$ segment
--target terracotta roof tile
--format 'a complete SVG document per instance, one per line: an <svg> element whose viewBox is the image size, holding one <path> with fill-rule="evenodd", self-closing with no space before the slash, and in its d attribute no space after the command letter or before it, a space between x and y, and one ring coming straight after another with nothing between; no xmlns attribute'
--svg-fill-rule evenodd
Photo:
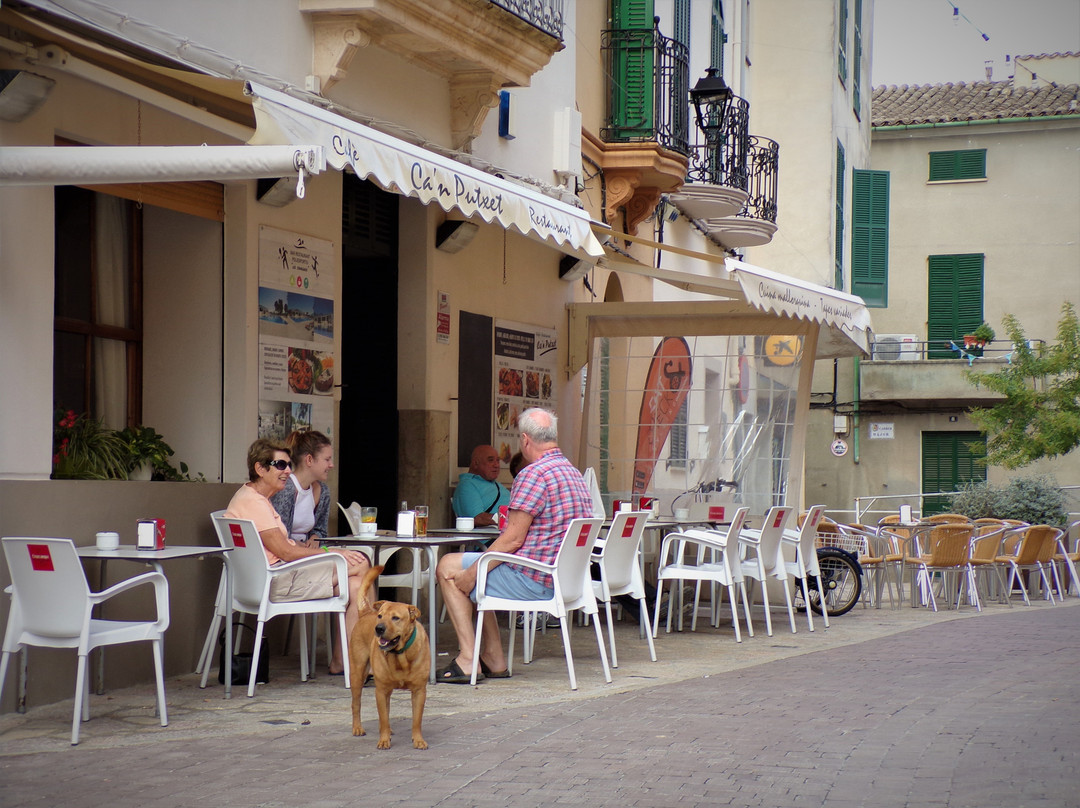
<svg viewBox="0 0 1080 808"><path fill-rule="evenodd" d="M912 86L906 85L879 86L873 89L871 104L873 126L885 126L1028 117L1033 118L1056 115L1080 115L1080 85L1017 87L1010 81L982 82Z"/></svg>

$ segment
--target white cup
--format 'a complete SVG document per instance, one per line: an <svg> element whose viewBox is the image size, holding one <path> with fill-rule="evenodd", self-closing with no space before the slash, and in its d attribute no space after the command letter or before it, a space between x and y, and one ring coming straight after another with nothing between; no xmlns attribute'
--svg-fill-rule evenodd
<svg viewBox="0 0 1080 808"><path fill-rule="evenodd" d="M679 508L674 510L674 518L680 521L684 521L689 519L689 510L684 508Z"/></svg>
<svg viewBox="0 0 1080 808"><path fill-rule="evenodd" d="M119 546L119 535L115 532L98 532L96 535L96 546L102 550L117 550Z"/></svg>
<svg viewBox="0 0 1080 808"><path fill-rule="evenodd" d="M471 517L457 517L455 524L457 530L473 530L475 527L475 520Z"/></svg>
<svg viewBox="0 0 1080 808"><path fill-rule="evenodd" d="M371 522L360 524L360 535L374 535L377 531L377 523Z"/></svg>

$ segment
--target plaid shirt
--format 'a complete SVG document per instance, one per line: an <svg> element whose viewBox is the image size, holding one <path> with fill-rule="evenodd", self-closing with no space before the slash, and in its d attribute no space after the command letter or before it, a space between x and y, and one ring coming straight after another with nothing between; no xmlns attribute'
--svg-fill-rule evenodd
<svg viewBox="0 0 1080 808"><path fill-rule="evenodd" d="M515 479L511 493L509 508L526 512L533 517L524 543L517 553L525 557L546 563L552 563L555 559L570 521L576 518L590 518L593 514L591 495L580 471L569 462L557 448L546 452L534 462L524 467ZM511 564L516 569L536 581L550 586L550 577L545 573Z"/></svg>

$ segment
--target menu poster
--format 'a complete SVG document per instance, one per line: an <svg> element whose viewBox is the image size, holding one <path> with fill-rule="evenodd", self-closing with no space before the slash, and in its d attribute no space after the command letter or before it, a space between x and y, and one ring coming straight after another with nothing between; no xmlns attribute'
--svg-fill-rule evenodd
<svg viewBox="0 0 1080 808"><path fill-rule="evenodd" d="M337 378L333 348L334 338L336 277L332 242L268 227L260 227L259 266L260 283L258 297L259 355L259 436L282 439L295 429L312 428L333 437L333 395Z"/></svg>
<svg viewBox="0 0 1080 808"><path fill-rule="evenodd" d="M556 394L554 383L556 377L557 345L555 329L496 320L494 345L495 401L495 446L503 463L508 463L518 448L517 416L526 409L536 406L553 409Z"/></svg>

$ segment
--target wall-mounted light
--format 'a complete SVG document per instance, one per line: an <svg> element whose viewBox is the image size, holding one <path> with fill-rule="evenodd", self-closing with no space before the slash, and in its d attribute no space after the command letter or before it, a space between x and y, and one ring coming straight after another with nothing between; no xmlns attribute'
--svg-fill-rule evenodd
<svg viewBox="0 0 1080 808"><path fill-rule="evenodd" d="M470 221L449 218L437 227L435 245L437 249L449 253L457 253L470 243L478 231L478 225Z"/></svg>
<svg viewBox="0 0 1080 808"><path fill-rule="evenodd" d="M11 122L19 122L28 117L44 103L55 84L54 80L43 76L20 70L0 69L0 119Z"/></svg>
<svg viewBox="0 0 1080 808"><path fill-rule="evenodd" d="M559 264L559 275L560 279L567 282L571 282L583 278L594 265L587 261L572 255L564 255Z"/></svg>
<svg viewBox="0 0 1080 808"><path fill-rule="evenodd" d="M298 182L298 176L289 176L278 178L261 178L256 181L256 198L258 202L276 207L285 206L297 198L296 190Z"/></svg>

